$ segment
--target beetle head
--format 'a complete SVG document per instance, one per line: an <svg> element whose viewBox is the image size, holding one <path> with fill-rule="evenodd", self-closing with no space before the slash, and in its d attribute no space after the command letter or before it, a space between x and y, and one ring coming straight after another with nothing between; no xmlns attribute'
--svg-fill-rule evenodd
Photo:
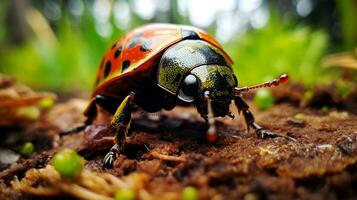
<svg viewBox="0 0 357 200"><path fill-rule="evenodd" d="M234 89L237 85L237 80L232 71L229 67L225 66L215 65L203 65L193 69L183 80L181 84L178 96L180 99L186 102L191 102L196 105L199 113L203 116L207 116L207 108L204 96L207 91L209 94L209 98L212 104L212 110L215 116L224 116L229 114L229 106L234 96Z"/></svg>
<svg viewBox="0 0 357 200"><path fill-rule="evenodd" d="M213 65L203 65L195 68L184 78L181 84L178 96L181 100L195 104L199 113L200 113L202 117L207 118L208 112L208 100L210 103L211 109L215 117L221 116L223 117L227 115L233 117L229 109L231 102L235 97L240 96L245 92L255 89L260 88L276 86L282 83L286 83L288 81L288 77L285 73L277 79L260 84L248 87L237 88L238 83L237 79L229 67Z"/></svg>

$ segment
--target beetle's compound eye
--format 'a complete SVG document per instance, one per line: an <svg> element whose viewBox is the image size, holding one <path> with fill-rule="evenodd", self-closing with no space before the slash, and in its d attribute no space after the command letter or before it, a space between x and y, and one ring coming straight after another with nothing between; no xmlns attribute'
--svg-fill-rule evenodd
<svg viewBox="0 0 357 200"><path fill-rule="evenodd" d="M193 75L192 74L188 74L182 82L180 90L178 96L180 99L186 102L193 102L197 96L198 95L199 85L198 79Z"/></svg>

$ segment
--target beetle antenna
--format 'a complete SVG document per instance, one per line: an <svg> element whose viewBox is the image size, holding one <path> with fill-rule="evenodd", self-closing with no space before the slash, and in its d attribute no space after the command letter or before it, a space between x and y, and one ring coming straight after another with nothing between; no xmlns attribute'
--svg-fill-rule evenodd
<svg viewBox="0 0 357 200"><path fill-rule="evenodd" d="M287 74L283 74L277 79L275 79L271 81L265 82L264 83L252 86L239 88L237 87L233 90L235 90L235 96L237 96L244 92L246 92L253 89L264 88L275 86L279 86L277 85L282 84L288 82L288 78L289 79Z"/></svg>

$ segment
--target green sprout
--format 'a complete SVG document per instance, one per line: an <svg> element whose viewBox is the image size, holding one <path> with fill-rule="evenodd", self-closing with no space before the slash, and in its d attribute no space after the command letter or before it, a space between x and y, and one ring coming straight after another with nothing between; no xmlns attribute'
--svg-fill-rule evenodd
<svg viewBox="0 0 357 200"><path fill-rule="evenodd" d="M321 108L321 112L326 113L329 111L329 107L325 105Z"/></svg>
<svg viewBox="0 0 357 200"><path fill-rule="evenodd" d="M309 90L305 92L304 95L304 99L307 100L311 100L313 96L313 91Z"/></svg>
<svg viewBox="0 0 357 200"><path fill-rule="evenodd" d="M17 117L28 120L33 120L31 121L37 120L40 116L40 112L38 108L34 106L29 106L25 107L21 107L17 109L17 114L16 112Z"/></svg>
<svg viewBox="0 0 357 200"><path fill-rule="evenodd" d="M40 101L40 106L43 108L49 108L53 106L54 102L55 101L51 98L45 98Z"/></svg>
<svg viewBox="0 0 357 200"><path fill-rule="evenodd" d="M193 187L189 186L187 188L186 186L182 192L182 200L197 200L198 198L197 190Z"/></svg>
<svg viewBox="0 0 357 200"><path fill-rule="evenodd" d="M32 152L33 154L34 149L34 145L30 142L25 142L27 143L24 143L20 150L20 154L24 156L29 156Z"/></svg>
<svg viewBox="0 0 357 200"><path fill-rule="evenodd" d="M77 152L71 149L65 149L55 154L52 161L54 167L59 173L63 178L71 179L75 177L80 173L83 168L84 164L84 160L81 156L77 154Z"/></svg>
<svg viewBox="0 0 357 200"><path fill-rule="evenodd" d="M338 93L343 97L347 96L351 91L350 87L348 85L344 84L343 84L339 86L338 89Z"/></svg>
<svg viewBox="0 0 357 200"><path fill-rule="evenodd" d="M272 93L267 89L260 89L256 94L254 98L254 102L256 106L260 109L266 109L272 107L274 104L274 97Z"/></svg>
<svg viewBox="0 0 357 200"><path fill-rule="evenodd" d="M305 119L305 115L301 113L299 113L295 115L294 118L298 120L304 121Z"/></svg>

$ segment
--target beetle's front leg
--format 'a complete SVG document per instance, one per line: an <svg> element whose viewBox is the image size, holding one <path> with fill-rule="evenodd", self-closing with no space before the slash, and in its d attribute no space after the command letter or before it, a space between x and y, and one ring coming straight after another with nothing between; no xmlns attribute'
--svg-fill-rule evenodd
<svg viewBox="0 0 357 200"><path fill-rule="evenodd" d="M208 124L207 136L207 141L211 143L214 143L217 139L218 137L216 129L214 116L212 108L212 104L210 99L209 96L209 91L205 92L204 97L205 102L205 106L207 106L207 116L204 116L204 118Z"/></svg>
<svg viewBox="0 0 357 200"><path fill-rule="evenodd" d="M274 133L266 130L264 129L256 123L255 124L255 120L253 114L250 112L249 107L245 101L239 96L235 96L237 97L234 97L234 101L238 109L239 115L242 111L245 120L248 132L249 132L249 127L251 127L254 129L255 129L257 136L263 138L270 138L280 136L280 135Z"/></svg>
<svg viewBox="0 0 357 200"><path fill-rule="evenodd" d="M130 125L131 119L131 105L133 102L134 97L134 93L130 93L122 102L116 111L113 117L110 125L110 129L116 132L116 133L113 146L107 154L104 159L103 169L104 168L112 168L113 164L116 159L118 154L123 150L125 143L127 131Z"/></svg>

